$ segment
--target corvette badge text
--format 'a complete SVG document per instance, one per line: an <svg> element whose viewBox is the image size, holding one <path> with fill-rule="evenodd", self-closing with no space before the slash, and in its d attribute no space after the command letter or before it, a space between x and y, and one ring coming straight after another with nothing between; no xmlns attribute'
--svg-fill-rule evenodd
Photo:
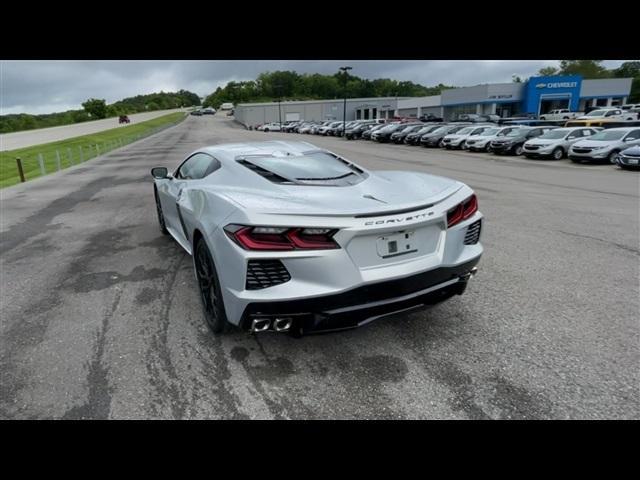
<svg viewBox="0 0 640 480"><path fill-rule="evenodd" d="M433 215L433 212L426 213L415 215L403 218L394 218L383 220L365 222L364 226L378 225L390 223L399 223L408 221L413 220L422 219Z"/></svg>

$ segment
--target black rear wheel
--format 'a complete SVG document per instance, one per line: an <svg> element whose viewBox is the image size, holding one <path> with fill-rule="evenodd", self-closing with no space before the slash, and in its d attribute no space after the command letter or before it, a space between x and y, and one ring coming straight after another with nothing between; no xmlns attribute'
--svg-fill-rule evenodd
<svg viewBox="0 0 640 480"><path fill-rule="evenodd" d="M205 241L200 239L195 246L194 259L194 266L201 298L205 320L212 332L216 333L221 333L229 330L230 325L227 320L218 277L213 260Z"/></svg>
<svg viewBox="0 0 640 480"><path fill-rule="evenodd" d="M165 236L169 233L166 227L165 221L160 200L158 195L157 190L154 185L154 195L155 199L158 218L161 233L162 232Z"/></svg>

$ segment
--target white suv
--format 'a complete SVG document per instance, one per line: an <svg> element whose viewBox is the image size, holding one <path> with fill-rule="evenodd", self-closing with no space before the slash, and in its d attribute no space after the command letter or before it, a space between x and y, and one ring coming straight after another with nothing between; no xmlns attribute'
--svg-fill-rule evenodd
<svg viewBox="0 0 640 480"><path fill-rule="evenodd" d="M471 151L489 151L491 141L499 137L505 136L508 133L521 127L517 125L515 126L502 127L498 126L492 127L482 132L482 133L466 139L465 144L465 148Z"/></svg>
<svg viewBox="0 0 640 480"><path fill-rule="evenodd" d="M635 145L640 145L640 127L627 127L623 128L616 128L603 130L587 139L578 141L571 146L569 150L569 158L574 162L601 160L608 159L611 163L615 163L616 158L619 152Z"/></svg>
<svg viewBox="0 0 640 480"><path fill-rule="evenodd" d="M556 160L562 159L568 152L571 145L581 140L588 138L598 132L602 128L560 128L551 130L536 138L526 141L523 146L523 153L526 158L546 158L550 157Z"/></svg>

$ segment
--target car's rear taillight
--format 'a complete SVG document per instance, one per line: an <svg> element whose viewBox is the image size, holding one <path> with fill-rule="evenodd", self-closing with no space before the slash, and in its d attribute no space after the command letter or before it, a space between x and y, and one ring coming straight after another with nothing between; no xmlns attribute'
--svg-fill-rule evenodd
<svg viewBox="0 0 640 480"><path fill-rule="evenodd" d="M469 218L478 211L478 202L475 193L468 198L451 209L447 213L447 227L449 228L455 225L460 222Z"/></svg>
<svg viewBox="0 0 640 480"><path fill-rule="evenodd" d="M232 224L227 225L224 229L228 236L240 246L247 250L274 251L297 250L333 249L340 248L332 237L337 231L336 229L322 228L282 227L245 226Z"/></svg>

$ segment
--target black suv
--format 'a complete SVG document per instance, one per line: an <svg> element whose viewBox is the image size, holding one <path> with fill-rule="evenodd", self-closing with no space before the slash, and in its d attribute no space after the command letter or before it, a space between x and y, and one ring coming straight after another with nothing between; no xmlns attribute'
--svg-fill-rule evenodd
<svg viewBox="0 0 640 480"><path fill-rule="evenodd" d="M377 131L372 134L371 139L377 141L381 143L385 143L390 141L393 133L401 131L410 126L421 125L422 124L408 123L401 123L399 124L391 124Z"/></svg>
<svg viewBox="0 0 640 480"><path fill-rule="evenodd" d="M416 124L414 125L410 125L403 129L401 129L391 134L390 140L394 143L399 144L403 143L407 135L411 133L416 132L422 129L424 125L422 124Z"/></svg>
<svg viewBox="0 0 640 480"><path fill-rule="evenodd" d="M442 127L444 125L438 124L429 124L422 126L422 128L412 132L405 136L404 141L405 144L414 145L420 145L420 138L424 135L431 132L435 131L437 129Z"/></svg>
<svg viewBox="0 0 640 480"><path fill-rule="evenodd" d="M515 129L503 136L491 141L490 146L491 151L496 154L508 154L521 155L523 152L523 145L528 140L539 136L557 127L546 126L544 127L523 127Z"/></svg>
<svg viewBox="0 0 640 480"><path fill-rule="evenodd" d="M439 147L443 139L446 135L455 133L460 130L472 124L469 123L463 123L461 124L452 124L444 125L441 127L425 134L420 137L420 145L427 147Z"/></svg>

